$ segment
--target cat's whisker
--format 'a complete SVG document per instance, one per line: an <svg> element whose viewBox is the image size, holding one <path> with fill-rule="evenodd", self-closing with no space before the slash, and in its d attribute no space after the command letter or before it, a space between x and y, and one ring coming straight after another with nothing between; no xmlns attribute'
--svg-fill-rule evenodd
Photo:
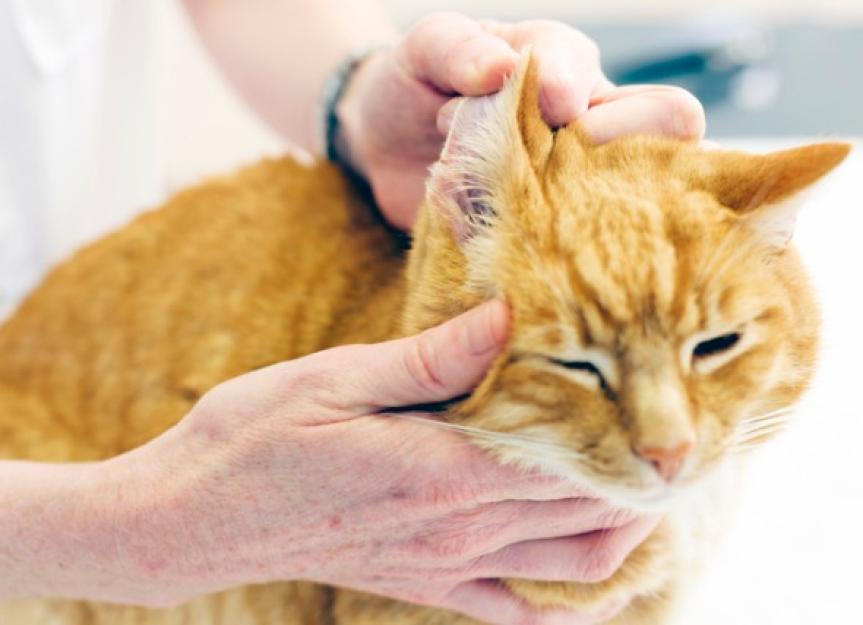
<svg viewBox="0 0 863 625"><path fill-rule="evenodd" d="M737 430L736 435L745 435L771 428L782 427L786 426L791 421L788 419L778 419L774 420L766 421L753 424L749 424Z"/></svg>
<svg viewBox="0 0 863 625"><path fill-rule="evenodd" d="M777 429L766 430L751 434L732 441L729 443L732 445L745 445L755 443L760 443L772 436L781 432L783 428L775 428Z"/></svg>
<svg viewBox="0 0 863 625"><path fill-rule="evenodd" d="M764 413L751 416L744 419L740 424L743 426L750 424L776 421L777 420L789 420L793 414L794 408L792 405Z"/></svg>
<svg viewBox="0 0 863 625"><path fill-rule="evenodd" d="M781 415L792 414L796 408L796 405L789 405L769 411L765 413L762 413L748 417L747 420L770 418Z"/></svg>
<svg viewBox="0 0 863 625"><path fill-rule="evenodd" d="M774 424L772 425L766 425L763 427L740 433L730 440L733 443L742 443L762 438L785 429L785 424Z"/></svg>
<svg viewBox="0 0 863 625"><path fill-rule="evenodd" d="M730 437L725 446L726 452L736 454L745 453L755 449L767 438L784 430L793 418L794 406L788 406L782 408L749 417L742 421Z"/></svg>
<svg viewBox="0 0 863 625"><path fill-rule="evenodd" d="M746 436L756 434L760 432L786 427L789 422L785 420L780 421L768 422L759 424L739 430L737 434L739 436Z"/></svg>
<svg viewBox="0 0 863 625"><path fill-rule="evenodd" d="M555 442L524 434L500 432L423 417L408 413L388 413L389 415L435 427L463 433L475 438L501 446L510 446L525 450L532 450L539 454L548 456L553 455L561 459L581 458L582 454L575 450Z"/></svg>
<svg viewBox="0 0 863 625"><path fill-rule="evenodd" d="M742 433L736 436L729 441L730 444L742 444L754 441L762 440L767 437L781 432L785 430L787 426L786 424L773 424L775 425L765 426L761 428Z"/></svg>

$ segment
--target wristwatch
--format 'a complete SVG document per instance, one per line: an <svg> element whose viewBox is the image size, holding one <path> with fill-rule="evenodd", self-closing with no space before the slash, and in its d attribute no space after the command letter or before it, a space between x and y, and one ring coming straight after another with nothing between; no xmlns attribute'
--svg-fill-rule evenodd
<svg viewBox="0 0 863 625"><path fill-rule="evenodd" d="M338 106L355 72L364 61L372 54L382 48L374 47L347 56L333 71L327 79L322 90L320 124L320 132L322 151L327 160L341 167L353 175L358 175L350 156L350 150L343 133L337 111Z"/></svg>

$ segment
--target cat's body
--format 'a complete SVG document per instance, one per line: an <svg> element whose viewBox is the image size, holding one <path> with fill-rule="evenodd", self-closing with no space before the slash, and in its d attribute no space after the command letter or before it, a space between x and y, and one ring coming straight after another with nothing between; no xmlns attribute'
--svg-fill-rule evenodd
<svg viewBox="0 0 863 625"><path fill-rule="evenodd" d="M464 220L446 210L466 211L497 199L463 192L447 175L481 163L453 137L431 184L432 208L425 208L410 256L337 170L324 164L308 169L289 160L269 161L180 195L162 208L86 249L56 270L0 329L0 457L55 461L106 458L140 445L178 421L211 386L246 371L339 344L377 341L431 326L493 295L505 297L513 309L513 341L479 388L451 417L485 429L521 432L586 445L605 457L606 469L576 469L560 458L530 458L524 450L497 449L502 459L581 478L587 470L590 486L622 503L635 502L644 482L657 487L650 466L631 458L630 432L653 444L689 433L688 425L668 419L671 392L655 395L663 411L648 419L646 375L673 375L688 403L710 459L696 489L676 492L665 520L610 579L591 584L505 582L527 599L541 605L568 604L596 610L623 596L637 597L614 624L659 625L696 557L693 550L711 541L740 456L723 454L718 441L743 419L794 402L810 377L817 336L817 312L794 250L783 249L770 264L752 260L752 275L733 277L712 305L754 311L746 280L759 281L757 298L775 295L774 318L754 320L762 341L739 358L745 365L720 366L695 381L661 359L669 350L663 310L693 331L705 331L678 286L701 288L700 269L719 276L740 259L740 252L718 258L719 266L694 268L684 262L702 247L723 248L701 237L700 228L716 228L725 237L744 237L726 217L706 218L714 204L687 208L661 179L704 174L704 185L722 184L723 177L687 164L696 148L656 139L634 138L594 152L575 131L555 137L537 126L538 113L521 93L523 77L501 97L518 111L501 124L502 148L515 155L507 168L552 172L542 184L545 205L527 197L539 178L527 179L510 217L485 205ZM298 625L449 625L468 621L450 613L305 583L279 583L228 591L168 610L149 610L63 601L22 601L0 604L0 623L26 623L170 625L189 622ZM604 333L629 342L600 390L596 381L565 378L537 354L562 354L570 343L602 345ZM546 225L552 198L567 182L554 174L555 168L575 180L577 158L592 158L583 170L608 206L590 207L591 185L569 199L584 210L610 210L595 228L584 214L563 212ZM836 150L809 156L812 174L790 172L812 181L842 159ZM771 338L758 323L781 323L784 344L765 352ZM622 245L621 260L587 249L594 244ZM638 267L627 267L625 255L651 239ZM554 430L532 423L537 409L545 416L562 414ZM642 308L629 290L641 285L650 293L648 308ZM481 230L499 218L492 252ZM495 174L487 169L467 177L470 185L485 182ZM655 208L631 189L643 189L645 198L669 197ZM734 418L711 403L734 403ZM808 183L783 180L790 193ZM560 320L584 303L570 325ZM597 293L595 279L608 279L607 289ZM494 257L502 249L514 251L511 258ZM578 257L578 273L567 265ZM484 111L492 121L501 111ZM747 394L745 406L733 397Z"/></svg>
<svg viewBox="0 0 863 625"><path fill-rule="evenodd" d="M205 391L222 381L253 369L342 343L379 341L394 334L399 317L403 256L398 244L335 168L322 165L311 169L286 159L262 163L230 179L217 180L178 196L158 212L146 214L125 229L80 252L73 261L58 268L0 330L0 388L43 399L48 420L22 418L14 411L3 410L0 419L0 456L48 460L86 460L114 455L142 444L175 423ZM47 440L68 437L72 448L48 452ZM81 333L82 327L99 330Z"/></svg>
<svg viewBox="0 0 863 625"><path fill-rule="evenodd" d="M181 419L208 388L243 372L339 344L378 341L400 334L404 296L404 253L398 242L335 168L325 165L308 168L284 159L261 163L229 179L217 180L180 195L160 209L88 248L54 272L0 331L0 457L49 461L80 461L107 458L143 444ZM300 583L284 583L242 588L198 599L170 611L130 608L61 600L0 603L0 623L42 624L62 616L62 625L172 625L193 622L233 625L384 625L454 625L460 620L451 613L415 607L366 595ZM678 550L668 546L673 533L664 527L634 555L630 565L637 569L640 558L672 562ZM587 606L606 595L589 585L566 585ZM661 576L647 576L645 591L664 587ZM548 584L554 598L564 586ZM99 328L98 332L81 332L82 327ZM674 572L671 562L658 568Z"/></svg>

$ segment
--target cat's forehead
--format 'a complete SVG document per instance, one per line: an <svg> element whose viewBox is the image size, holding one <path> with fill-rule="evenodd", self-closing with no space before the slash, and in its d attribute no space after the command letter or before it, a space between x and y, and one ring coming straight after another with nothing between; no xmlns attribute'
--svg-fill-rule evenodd
<svg viewBox="0 0 863 625"><path fill-rule="evenodd" d="M699 273L710 261L729 229L708 198L677 192L614 175L593 174L566 181L553 177L543 196L544 206L531 210L532 228L511 235L511 276L518 276L522 296L516 298L525 316L540 325L561 321L576 331L580 343L595 344L611 343L619 338L623 329L652 324L654 332L690 332L705 324L705 317L714 310L722 288Z"/></svg>

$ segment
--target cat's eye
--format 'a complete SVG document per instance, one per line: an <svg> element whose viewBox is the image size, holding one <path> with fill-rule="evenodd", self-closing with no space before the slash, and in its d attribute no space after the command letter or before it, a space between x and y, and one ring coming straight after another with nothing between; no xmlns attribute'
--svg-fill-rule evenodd
<svg viewBox="0 0 863 625"><path fill-rule="evenodd" d="M591 375L595 377L600 387L604 392L608 393L610 389L603 374L597 366L591 362L587 361L570 361L551 358L551 362L570 370L583 372Z"/></svg>
<svg viewBox="0 0 863 625"><path fill-rule="evenodd" d="M738 332L733 332L702 341L695 345L692 354L695 359L701 359L720 354L729 350L739 343L742 335Z"/></svg>

